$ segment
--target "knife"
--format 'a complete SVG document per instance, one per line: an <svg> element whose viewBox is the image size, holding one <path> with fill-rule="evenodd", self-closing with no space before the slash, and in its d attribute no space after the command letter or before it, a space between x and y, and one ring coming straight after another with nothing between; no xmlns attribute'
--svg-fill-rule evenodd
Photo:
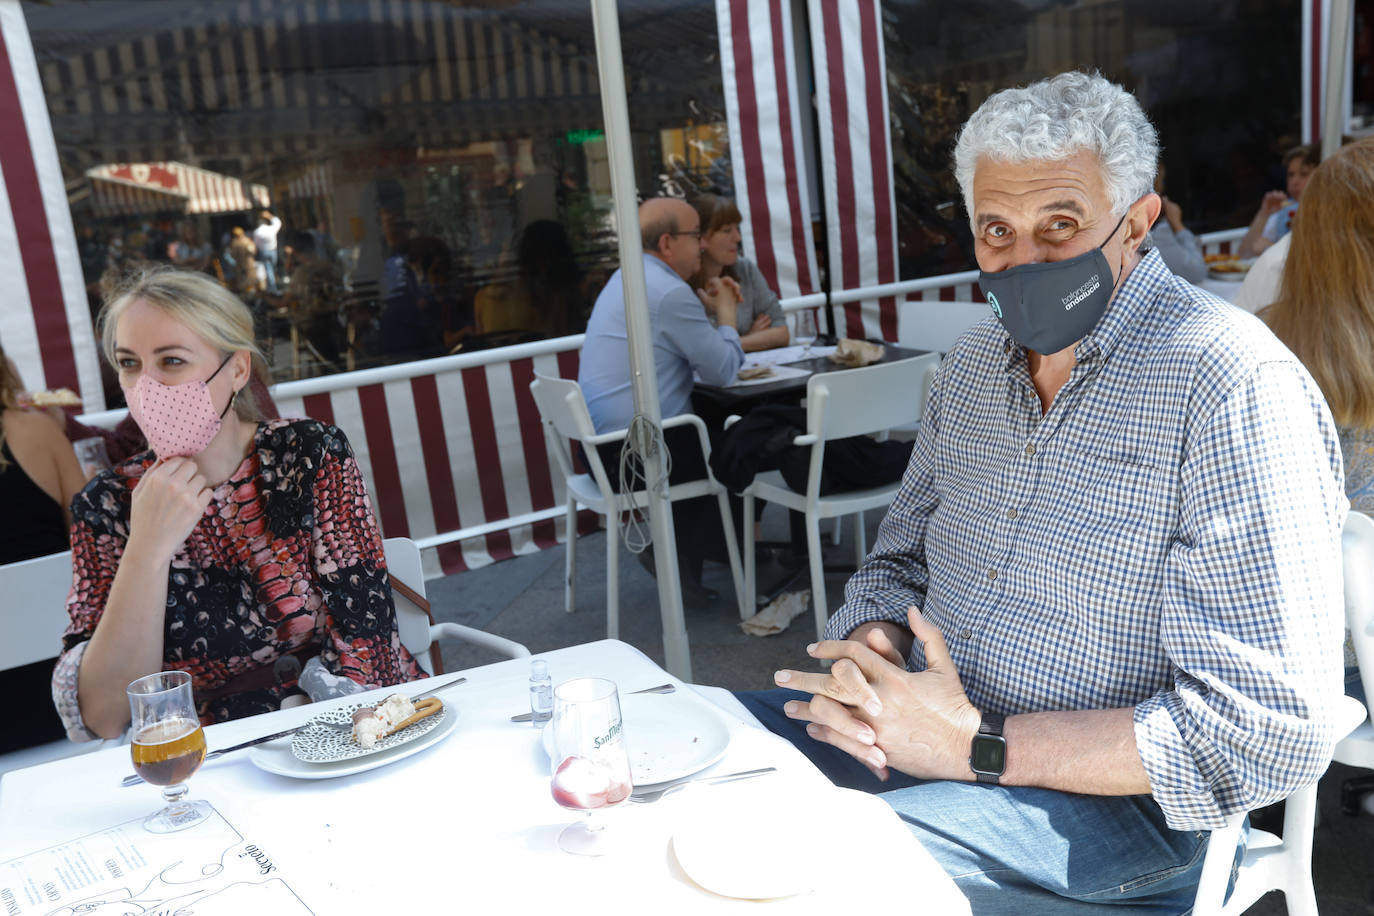
<svg viewBox="0 0 1374 916"><path fill-rule="evenodd" d="M637 694L646 694L653 693L660 694L673 693L676 689L676 685L669 683L664 684L638 690L631 692ZM528 722L532 721L533 715L532 711L510 716L510 721L515 722Z"/></svg>
<svg viewBox="0 0 1374 916"><path fill-rule="evenodd" d="M292 728L256 738L228 747L209 752L203 759L203 763L232 752L272 741L292 735L315 724L312 720ZM412 701L422 699L446 689L466 682L466 678L460 677L439 686L412 696ZM134 774L124 778L121 782L122 786L131 786L145 781L141 776Z"/></svg>

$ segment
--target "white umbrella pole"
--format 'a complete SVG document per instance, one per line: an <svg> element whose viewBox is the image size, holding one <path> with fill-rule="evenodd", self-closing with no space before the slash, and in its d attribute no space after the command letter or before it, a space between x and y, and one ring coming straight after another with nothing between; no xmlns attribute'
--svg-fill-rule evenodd
<svg viewBox="0 0 1374 916"><path fill-rule="evenodd" d="M1327 63L1323 88L1322 141L1323 161L1338 152L1345 124L1344 109L1346 83L1347 53L1351 33L1352 5L1349 0L1330 0L1326 41Z"/></svg>
<svg viewBox="0 0 1374 916"><path fill-rule="evenodd" d="M607 148L617 228L625 307L631 382L636 414L649 420L656 429L662 426L648 315L641 242L638 229L638 207L616 0L591 0ZM663 447L645 458L645 470L650 497L649 512L662 614L665 668L683 681L691 681L690 655L682 605L672 515L667 493ZM608 550L619 549L613 534L606 545Z"/></svg>

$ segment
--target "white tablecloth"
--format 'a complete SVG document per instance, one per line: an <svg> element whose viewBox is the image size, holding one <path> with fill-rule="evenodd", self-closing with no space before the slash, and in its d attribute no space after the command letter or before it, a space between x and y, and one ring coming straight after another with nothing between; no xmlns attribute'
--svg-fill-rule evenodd
<svg viewBox="0 0 1374 916"><path fill-rule="evenodd" d="M622 843L614 854L592 860L563 853L554 845L560 829L579 816L555 805L548 789L549 767L534 727L510 723L509 716L527 708L528 661L517 659L463 672L469 681L443 694L459 724L445 740L403 761L338 779L299 780L263 772L244 750L206 764L190 781L191 797L211 801L237 838L220 863L271 862L273 874L308 911L320 914L454 912L499 902L507 911L629 913L653 906L667 912L698 912L756 904L715 895L698 886L682 871L672 852L671 837L685 820L730 797L751 803L721 809L720 830L739 829L732 812L801 811L816 828L817 846L810 854L818 885L806 894L769 901L773 909L812 912L822 905L876 906L900 899L919 902L926 913L967 914L968 903L886 804L871 796L835 789L797 750L763 730L728 693L712 688L682 688L681 695L709 697L730 727L729 752L707 772L725 773L771 765L780 772L744 782L684 790L651 805L626 805L605 814L607 828ZM118 781L131 772L127 747L112 749L7 773L0 780L0 898L7 892L6 861L143 817L160 805L160 792L146 784L124 789ZM606 640L546 654L554 683L585 674L611 677L625 692L673 680L646 656L622 642ZM320 711L309 706L209 727L206 738L211 750L291 726Z"/></svg>

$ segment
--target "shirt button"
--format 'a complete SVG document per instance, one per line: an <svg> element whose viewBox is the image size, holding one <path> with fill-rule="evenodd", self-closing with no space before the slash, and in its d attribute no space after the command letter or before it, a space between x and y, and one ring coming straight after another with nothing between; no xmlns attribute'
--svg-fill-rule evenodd
<svg viewBox="0 0 1374 916"><path fill-rule="evenodd" d="M972 630L968 628L965 628L960 631L960 637L967 640L972 638Z"/></svg>
<svg viewBox="0 0 1374 916"><path fill-rule="evenodd" d="M989 569L987 574L990 580L996 580L997 576L997 571L994 569Z"/></svg>
<svg viewBox="0 0 1374 916"><path fill-rule="evenodd" d="M1028 443L1025 448L1025 455L1032 457L1036 454L1036 449L1033 443Z"/></svg>
<svg viewBox="0 0 1374 916"><path fill-rule="evenodd" d="M1006 514L1006 518L1010 520L1014 520L1017 516L1017 511L1014 507L1007 509Z"/></svg>

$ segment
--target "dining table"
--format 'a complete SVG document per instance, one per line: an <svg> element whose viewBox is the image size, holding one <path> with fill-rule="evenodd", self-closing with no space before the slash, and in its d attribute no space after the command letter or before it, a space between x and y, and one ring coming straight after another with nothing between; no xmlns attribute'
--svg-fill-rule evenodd
<svg viewBox="0 0 1374 916"><path fill-rule="evenodd" d="M573 913L708 912L763 905L784 913L874 907L902 901L934 914L967 914L970 907L956 886L881 797L835 787L791 744L766 731L728 691L682 683L637 649L613 639L539 653L554 683L589 675L615 680L625 709L624 738L631 755L649 753L655 741L675 742L667 767L654 772L678 780L771 767L773 772L715 785L700 780L651 803L625 803L602 812L609 851L601 857L574 856L557 847L558 833L582 814L558 806L549 790L551 769L538 726L511 718L528 710L530 659L513 659L362 694L208 726L204 730L210 751L301 724L336 708L456 682L439 690L444 719L422 739L380 753L335 763L306 763L293 756L290 736L209 760L188 780L189 798L210 802L210 818L174 834L146 833L141 820L163 804L157 786L120 784L132 771L129 748L119 746L5 773L0 779L0 914L93 912L309 914L450 912L488 904L519 912ZM637 719L631 716L631 693L670 683L673 693L642 695Z"/></svg>

